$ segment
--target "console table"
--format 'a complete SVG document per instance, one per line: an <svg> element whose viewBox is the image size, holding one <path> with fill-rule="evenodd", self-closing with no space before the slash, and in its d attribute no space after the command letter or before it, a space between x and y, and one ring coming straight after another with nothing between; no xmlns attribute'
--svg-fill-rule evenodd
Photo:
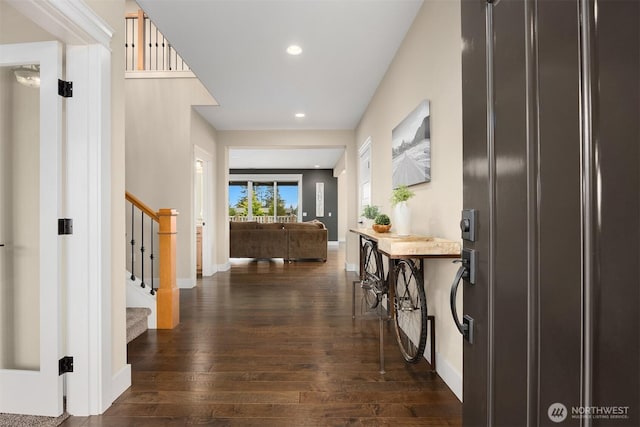
<svg viewBox="0 0 640 427"><path fill-rule="evenodd" d="M395 268L398 259L409 260L415 264L424 284L424 259L453 258L461 258L461 247L460 242L435 237L419 235L399 236L394 233L378 233L371 229L362 228L350 229L350 232L359 235L359 249L360 253L365 240L375 242L377 251L389 258L389 280L393 280L392 272ZM430 323L431 361L432 370L435 370L435 316L427 316ZM355 287L364 277L364 260L360 256L359 265L359 280L353 282L352 295L352 318L355 318ZM384 374L384 355L383 348L384 334L382 317L380 317L380 372ZM389 286L395 286L394 282Z"/></svg>

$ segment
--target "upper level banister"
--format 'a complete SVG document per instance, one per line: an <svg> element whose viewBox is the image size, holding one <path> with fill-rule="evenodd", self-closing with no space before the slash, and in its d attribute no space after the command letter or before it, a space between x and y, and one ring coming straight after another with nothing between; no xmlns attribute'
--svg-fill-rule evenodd
<svg viewBox="0 0 640 427"><path fill-rule="evenodd" d="M142 211L148 216L152 218L155 222L159 223L159 217L157 213L152 209L133 195L126 190L125 195L126 200L133 204L135 206Z"/></svg>
<svg viewBox="0 0 640 427"><path fill-rule="evenodd" d="M159 30L142 9L138 9L137 12L125 13L125 69L127 72L138 71L190 71L189 67L171 44Z"/></svg>

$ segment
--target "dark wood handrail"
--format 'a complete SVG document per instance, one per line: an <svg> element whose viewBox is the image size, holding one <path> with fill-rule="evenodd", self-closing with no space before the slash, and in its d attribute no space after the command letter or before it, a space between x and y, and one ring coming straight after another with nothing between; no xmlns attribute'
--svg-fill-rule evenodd
<svg viewBox="0 0 640 427"><path fill-rule="evenodd" d="M157 213L147 205L141 201L136 197L127 191L126 190L125 195L126 200L133 204L135 206L142 211L148 216L152 218L155 222L159 223L159 217Z"/></svg>

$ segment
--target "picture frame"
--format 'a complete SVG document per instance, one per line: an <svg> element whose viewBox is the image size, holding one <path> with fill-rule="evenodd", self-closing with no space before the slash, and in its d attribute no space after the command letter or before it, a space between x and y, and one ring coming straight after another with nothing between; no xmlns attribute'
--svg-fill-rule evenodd
<svg viewBox="0 0 640 427"><path fill-rule="evenodd" d="M430 126L430 101L425 99L398 124L392 131L392 187L396 188L401 185L411 186L431 181L431 149Z"/></svg>

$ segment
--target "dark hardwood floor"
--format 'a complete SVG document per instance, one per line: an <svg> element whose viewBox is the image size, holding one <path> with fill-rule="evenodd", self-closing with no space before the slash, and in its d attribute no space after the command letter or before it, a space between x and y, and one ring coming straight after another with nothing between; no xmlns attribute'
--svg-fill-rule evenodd
<svg viewBox="0 0 640 427"><path fill-rule="evenodd" d="M189 425L238 426L440 426L461 425L461 404L425 361L415 365L405 364L395 343L391 328L385 337L386 375L379 374L377 317L369 315L351 319L351 282L357 276L344 271L344 256L340 249L331 246L328 262L303 261L286 264L281 260L233 261L231 270L203 279L195 289L181 291L181 324L172 331L148 331L128 345L128 361L132 366L132 385L103 416L72 417L62 426L178 426Z"/></svg>

